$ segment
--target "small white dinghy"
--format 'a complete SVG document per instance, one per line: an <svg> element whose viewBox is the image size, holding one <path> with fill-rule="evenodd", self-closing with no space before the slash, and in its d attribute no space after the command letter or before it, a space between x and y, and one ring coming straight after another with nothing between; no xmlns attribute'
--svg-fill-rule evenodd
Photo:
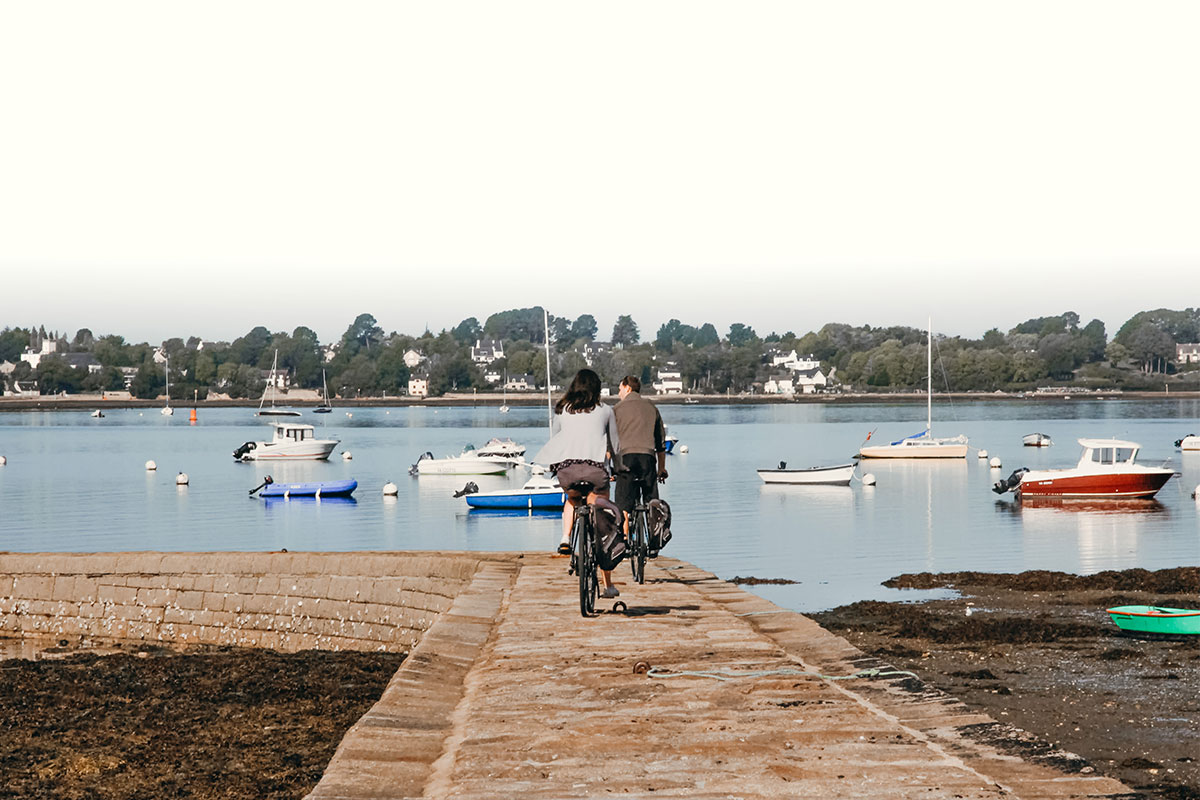
<svg viewBox="0 0 1200 800"><path fill-rule="evenodd" d="M849 485L857 465L853 463L831 466L813 467L797 469L788 469L785 462L780 462L779 467L775 469L761 469L756 472L766 484L813 485Z"/></svg>
<svg viewBox="0 0 1200 800"><path fill-rule="evenodd" d="M1048 434L1034 432L1023 436L1023 446L1032 447L1047 447L1052 446L1052 439Z"/></svg>

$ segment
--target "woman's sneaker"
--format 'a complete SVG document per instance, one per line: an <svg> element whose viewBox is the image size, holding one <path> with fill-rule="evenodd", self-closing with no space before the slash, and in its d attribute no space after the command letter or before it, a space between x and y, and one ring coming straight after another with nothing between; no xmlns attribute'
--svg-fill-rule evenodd
<svg viewBox="0 0 1200 800"><path fill-rule="evenodd" d="M620 593L614 584L613 586L606 587L601 596L608 599L619 597Z"/></svg>

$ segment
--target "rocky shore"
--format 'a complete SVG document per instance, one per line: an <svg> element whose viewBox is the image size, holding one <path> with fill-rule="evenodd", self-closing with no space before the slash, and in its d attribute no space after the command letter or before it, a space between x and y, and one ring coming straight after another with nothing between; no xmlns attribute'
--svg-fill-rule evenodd
<svg viewBox="0 0 1200 800"><path fill-rule="evenodd" d="M897 667L916 672L922 680L1013 727L1007 746L1050 759L1059 751L1075 752L1089 763L1076 769L1092 769L1136 787L1144 796L1183 800L1200 798L1200 645L1198 637L1150 638L1122 634L1104 611L1115 605L1146 604L1200 608L1200 567L1151 571L1137 569L1084 576L1038 571L1018 574L962 573L901 575L885 584L898 588L953 588L958 596L916 604L861 602L813 615L826 628Z"/></svg>

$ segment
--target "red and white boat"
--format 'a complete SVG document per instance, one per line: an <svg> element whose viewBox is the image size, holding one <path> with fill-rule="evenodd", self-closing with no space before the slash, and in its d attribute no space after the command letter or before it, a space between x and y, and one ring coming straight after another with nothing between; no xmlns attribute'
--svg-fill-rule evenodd
<svg viewBox="0 0 1200 800"><path fill-rule="evenodd" d="M1141 445L1133 442L1114 439L1079 439L1083 452L1076 467L1067 469L1032 470L1016 470L1007 480L996 483L992 490L999 494L1012 490L1020 497L1099 498L1152 498L1175 473L1171 469L1144 466L1134 462Z"/></svg>

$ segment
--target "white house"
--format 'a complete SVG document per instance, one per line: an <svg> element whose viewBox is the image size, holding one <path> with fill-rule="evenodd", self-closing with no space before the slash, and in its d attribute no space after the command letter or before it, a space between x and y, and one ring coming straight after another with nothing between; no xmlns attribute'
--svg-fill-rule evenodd
<svg viewBox="0 0 1200 800"><path fill-rule="evenodd" d="M778 350L771 351L772 367L781 367L791 371L818 369L821 363L811 355L798 356L794 349L785 354Z"/></svg>
<svg viewBox="0 0 1200 800"><path fill-rule="evenodd" d="M808 369L796 370L794 373L794 384L799 387L800 391L805 394L809 394L817 392L824 391L827 386L827 380L825 375L821 372L819 368L814 367Z"/></svg>
<svg viewBox="0 0 1200 800"><path fill-rule="evenodd" d="M428 397L428 376L411 376L408 382L408 395L414 397Z"/></svg>
<svg viewBox="0 0 1200 800"><path fill-rule="evenodd" d="M792 377L790 373L780 373L771 376L763 385L763 392L766 394L775 394L790 395L795 394L795 385Z"/></svg>
<svg viewBox="0 0 1200 800"><path fill-rule="evenodd" d="M502 377L499 371L493 368L487 368L484 373L484 378L487 383L495 385L499 383Z"/></svg>
<svg viewBox="0 0 1200 800"><path fill-rule="evenodd" d="M582 344L579 349L588 367L594 366L595 359L600 356L610 353L612 349L611 343L589 341Z"/></svg>
<svg viewBox="0 0 1200 800"><path fill-rule="evenodd" d="M426 359L420 351L409 348L403 355L403 361L410 370L416 368Z"/></svg>
<svg viewBox="0 0 1200 800"><path fill-rule="evenodd" d="M483 365L487 365L501 358L504 358L504 354L502 344L499 340L485 339L479 339L471 349L471 358L474 363Z"/></svg>
<svg viewBox="0 0 1200 800"><path fill-rule="evenodd" d="M657 380L652 384L657 394L681 394L683 391L683 383L681 373L675 364L669 363L665 368L658 370Z"/></svg>
<svg viewBox="0 0 1200 800"><path fill-rule="evenodd" d="M49 355L58 353L58 344L57 340L48 337L42 341L40 350L36 351L29 349L20 356L20 360L29 364L33 369L37 369L41 359Z"/></svg>
<svg viewBox="0 0 1200 800"><path fill-rule="evenodd" d="M532 375L526 374L509 376L504 388L510 391L529 391L537 388L536 383Z"/></svg>
<svg viewBox="0 0 1200 800"><path fill-rule="evenodd" d="M1181 364L1196 363L1200 363L1200 343L1188 343L1184 344L1176 344L1177 353L1176 358L1176 362Z"/></svg>

